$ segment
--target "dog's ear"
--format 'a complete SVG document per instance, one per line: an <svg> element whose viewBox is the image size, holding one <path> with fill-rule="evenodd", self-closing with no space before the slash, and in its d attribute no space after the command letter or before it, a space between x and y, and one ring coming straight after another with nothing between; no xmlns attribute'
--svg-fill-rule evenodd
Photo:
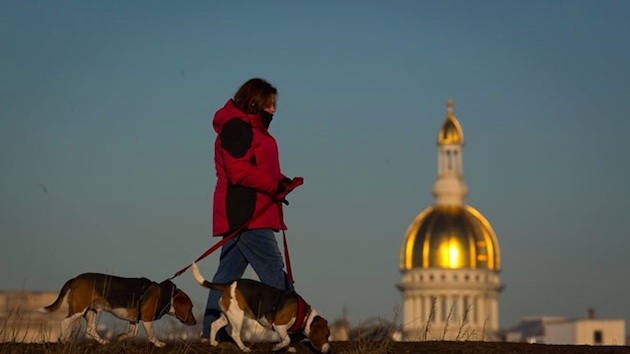
<svg viewBox="0 0 630 354"><path fill-rule="evenodd" d="M173 300L173 306L175 309L175 316L183 323L191 326L196 324L196 320L192 312L193 305L192 301L188 295L183 291L176 288L174 293Z"/></svg>
<svg viewBox="0 0 630 354"><path fill-rule="evenodd" d="M173 302L177 304L181 304L192 303L191 299L190 298L185 292L180 289L176 288L174 292L173 301Z"/></svg>
<svg viewBox="0 0 630 354"><path fill-rule="evenodd" d="M327 322L322 316L316 315L313 320L310 327L309 338L310 343L316 350L321 351L324 345L324 344L328 343L328 339L330 335L330 331Z"/></svg>

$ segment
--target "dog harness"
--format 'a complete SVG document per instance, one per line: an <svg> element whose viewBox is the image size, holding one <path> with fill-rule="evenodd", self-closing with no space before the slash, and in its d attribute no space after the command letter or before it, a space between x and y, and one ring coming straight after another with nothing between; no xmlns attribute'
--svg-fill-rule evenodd
<svg viewBox="0 0 630 354"><path fill-rule="evenodd" d="M306 303L300 295L297 295L297 302L298 300L297 307L298 305L296 317L294 324L288 329L289 334L294 332L303 331L306 325L307 320L310 315L311 311L311 307Z"/></svg>
<svg viewBox="0 0 630 354"><path fill-rule="evenodd" d="M160 295L158 301L156 305L155 312L153 320L157 320L169 312L171 305L171 300L174 294L176 287L170 280L166 280L161 283L152 282L143 292L138 301L137 305L138 309L137 314L137 318L136 322L139 323L142 317L142 306L144 298L151 286L156 285L160 288Z"/></svg>

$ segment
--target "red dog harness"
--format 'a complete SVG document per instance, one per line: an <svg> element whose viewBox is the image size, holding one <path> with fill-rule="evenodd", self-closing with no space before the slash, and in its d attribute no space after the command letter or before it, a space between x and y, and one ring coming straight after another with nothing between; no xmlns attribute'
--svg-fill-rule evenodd
<svg viewBox="0 0 630 354"><path fill-rule="evenodd" d="M304 330L306 325L307 320L310 315L311 311L311 307L308 305L306 303L301 296L297 295L298 307L295 322L288 330L289 333L292 333Z"/></svg>

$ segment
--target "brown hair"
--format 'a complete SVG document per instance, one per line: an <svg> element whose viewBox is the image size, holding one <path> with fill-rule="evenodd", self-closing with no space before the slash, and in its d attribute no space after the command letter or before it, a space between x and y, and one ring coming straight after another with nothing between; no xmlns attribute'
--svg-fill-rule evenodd
<svg viewBox="0 0 630 354"><path fill-rule="evenodd" d="M235 94L233 99L235 106L245 113L252 114L260 112L263 109L275 104L274 100L277 93L277 89L264 79L256 78L252 78L242 85Z"/></svg>

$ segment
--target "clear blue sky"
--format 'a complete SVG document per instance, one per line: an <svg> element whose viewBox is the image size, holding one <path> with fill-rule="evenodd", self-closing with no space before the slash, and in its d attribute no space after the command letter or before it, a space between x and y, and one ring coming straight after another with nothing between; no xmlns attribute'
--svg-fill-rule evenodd
<svg viewBox="0 0 630 354"><path fill-rule="evenodd" d="M406 228L419 213L434 202L431 192L436 176L436 138L450 97L465 134L464 174L470 193L467 201L492 223L500 243L505 289L500 296L500 327L506 328L531 315L583 317L590 306L601 316L630 320L630 284L623 275L630 269L629 197L630 27L628 1L425 1L210 2L134 1L1 1L0 7L0 290L58 290L67 279L86 271L164 280L189 263L218 240L210 237L211 198L214 182L212 116L245 80L257 76L270 80L280 91L278 111L271 128L279 143L282 166L286 175L305 177L305 185L291 194L286 220L297 289L329 319L339 318L346 305L353 325L377 315L390 319L401 302L399 256ZM188 272L174 281L194 298L199 310L205 303L205 290L197 286ZM219 261L214 254L199 264L205 276L211 277Z"/></svg>

